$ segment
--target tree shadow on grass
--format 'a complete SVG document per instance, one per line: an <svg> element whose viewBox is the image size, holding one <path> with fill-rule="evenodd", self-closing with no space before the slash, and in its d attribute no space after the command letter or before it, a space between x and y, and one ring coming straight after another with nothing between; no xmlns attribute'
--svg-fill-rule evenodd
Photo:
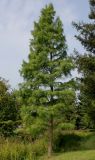
<svg viewBox="0 0 95 160"><path fill-rule="evenodd" d="M62 133L58 135L57 136L54 141L54 151L57 152L64 152L62 151L66 152L71 151L86 150L91 150L95 149L95 132L81 132L75 131L77 132L69 133L62 134L64 133Z"/></svg>

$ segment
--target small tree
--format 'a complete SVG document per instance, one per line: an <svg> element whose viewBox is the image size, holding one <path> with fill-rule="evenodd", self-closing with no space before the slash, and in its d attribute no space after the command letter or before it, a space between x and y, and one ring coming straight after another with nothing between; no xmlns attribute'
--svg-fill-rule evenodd
<svg viewBox="0 0 95 160"><path fill-rule="evenodd" d="M60 123L63 122L64 118L65 118L64 113L68 111L72 113L72 109L74 101L75 95L74 91L71 89L70 84L66 85L67 83L64 82L65 78L69 75L70 75L70 70L74 68L71 58L67 55L67 49L66 40L64 34L63 26L61 21L59 17L55 18L55 12L52 4L51 4L42 9L41 14L39 21L34 23L34 30L30 33L32 33L32 38L30 42L30 53L28 57L28 62L23 61L22 67L21 70L21 75L22 75L24 79L24 83L22 85L21 92L24 104L22 108L22 116L24 120L30 127L33 132L32 134L36 133L37 135L41 130L43 131L47 129L48 131L48 139L49 143L48 148L48 155L50 156L52 152L53 142L53 131L56 126ZM70 119L71 115L69 118Z"/></svg>
<svg viewBox="0 0 95 160"><path fill-rule="evenodd" d="M17 121L19 116L18 111L18 105L16 99L16 98L12 91L11 91L7 81L1 78L0 79L0 133L4 135L4 136L8 136L12 134L13 134L13 132L16 126L16 121Z"/></svg>

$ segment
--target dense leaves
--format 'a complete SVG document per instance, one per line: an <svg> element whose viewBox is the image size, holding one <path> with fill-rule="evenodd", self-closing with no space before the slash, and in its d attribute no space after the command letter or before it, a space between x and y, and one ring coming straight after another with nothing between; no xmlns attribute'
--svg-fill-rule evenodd
<svg viewBox="0 0 95 160"><path fill-rule="evenodd" d="M15 95L14 94L9 87L8 82L1 78L0 79L0 133L6 135L4 136L12 134L14 129L15 129L16 125L17 125L16 121L18 120L19 115L18 106Z"/></svg>
<svg viewBox="0 0 95 160"><path fill-rule="evenodd" d="M79 54L77 54L76 58L76 62L78 70L81 74L82 75L80 81L80 96L81 106L85 109L80 110L82 111L84 110L84 112L82 112L82 115L81 120L84 114L84 116L88 117L86 121L88 123L86 124L92 123L95 119L93 115L95 115L95 107L94 103L95 99L95 0L90 0L89 3L90 3L90 7L91 11L89 15L89 17L92 21L92 23L73 23L74 27L76 28L79 33L79 35L76 35L76 37L81 43L83 45L87 52L83 55ZM95 121L93 124L85 126L88 127L92 127L94 125ZM89 116L90 114L90 118ZM86 113L88 114L85 114Z"/></svg>
<svg viewBox="0 0 95 160"><path fill-rule="evenodd" d="M75 93L69 85L65 86L63 90L63 87L64 81L66 77L71 75L71 70L74 69L74 65L71 58L67 55L67 46L62 23L59 17L56 18L54 9L52 4L51 4L42 9L41 14L39 21L34 23L34 30L30 33L32 34L32 38L30 42L30 52L28 57L28 61L23 61L22 67L21 70L21 75L22 75L24 79L24 83L22 84L21 91L22 99L24 103L24 107L22 107L22 113L24 121L29 123L25 126L30 126L33 135L35 131L36 130L40 131L40 129L44 130L48 130L50 135L49 140L52 141L53 128L55 128L57 124L62 122L63 120L66 121L71 120L72 114L69 114L69 112L73 113L74 109Z"/></svg>

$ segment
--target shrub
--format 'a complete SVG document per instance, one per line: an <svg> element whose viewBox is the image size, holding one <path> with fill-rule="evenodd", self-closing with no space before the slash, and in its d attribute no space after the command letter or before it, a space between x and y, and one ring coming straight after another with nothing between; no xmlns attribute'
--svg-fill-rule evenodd
<svg viewBox="0 0 95 160"><path fill-rule="evenodd" d="M81 141L80 145L80 149L83 150L95 149L95 133L91 133L87 135L86 135L82 141Z"/></svg>
<svg viewBox="0 0 95 160"><path fill-rule="evenodd" d="M79 146L80 146L81 136L74 134L76 133L70 132L66 132L62 133L64 132L60 132L56 134L54 140L54 151L56 152L63 151L67 151L78 150Z"/></svg>
<svg viewBox="0 0 95 160"><path fill-rule="evenodd" d="M74 130L75 129L75 125L71 123L61 123L60 125L59 123L58 129L63 130Z"/></svg>
<svg viewBox="0 0 95 160"><path fill-rule="evenodd" d="M16 123L15 123L11 120L6 121L0 122L0 134L4 135L6 137L12 135L13 135L14 132L13 131L15 128L16 127Z"/></svg>

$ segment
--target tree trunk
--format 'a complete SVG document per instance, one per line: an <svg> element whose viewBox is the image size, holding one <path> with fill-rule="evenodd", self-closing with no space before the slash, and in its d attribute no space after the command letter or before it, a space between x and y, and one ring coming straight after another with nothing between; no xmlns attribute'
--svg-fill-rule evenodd
<svg viewBox="0 0 95 160"><path fill-rule="evenodd" d="M53 150L53 119L52 116L49 124L49 129L48 132L49 130L48 137L48 157L51 157Z"/></svg>
<svg viewBox="0 0 95 160"><path fill-rule="evenodd" d="M48 157L51 157L53 150L53 117L51 114L49 123L48 136ZM51 84L50 87L51 92L53 92L53 84ZM51 94L51 100L50 101L53 106L53 97ZM50 53L50 61L52 61L53 57L52 58L52 53ZM52 74L52 67L50 70L50 74ZM52 80L52 79L51 78L51 80Z"/></svg>

